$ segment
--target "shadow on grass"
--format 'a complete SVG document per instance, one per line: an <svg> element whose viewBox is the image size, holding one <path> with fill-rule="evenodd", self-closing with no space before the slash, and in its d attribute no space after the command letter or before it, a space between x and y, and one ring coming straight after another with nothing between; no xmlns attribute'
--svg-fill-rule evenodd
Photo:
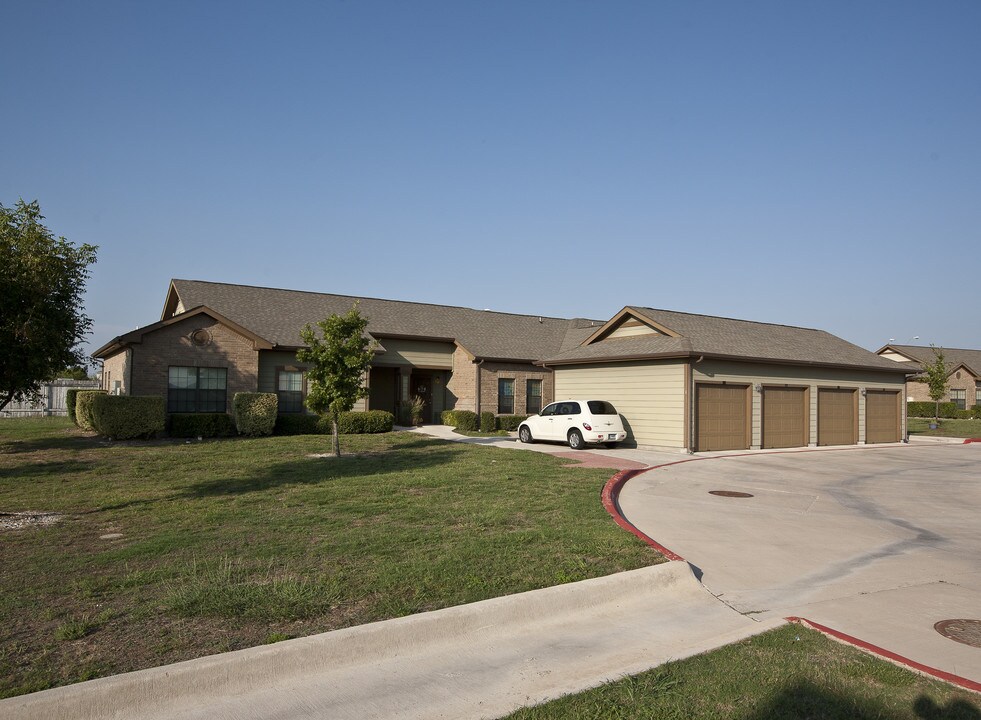
<svg viewBox="0 0 981 720"><path fill-rule="evenodd" d="M862 697L836 693L806 681L785 688L770 703L748 715L741 720L755 720L820 718L824 720L889 720L900 716L885 713L875 702ZM929 697L921 696L912 704L916 717L926 720L981 720L981 712L977 706L965 700L953 699L945 706L938 705ZM904 713L901 717L910 717Z"/></svg>
<svg viewBox="0 0 981 720"><path fill-rule="evenodd" d="M378 474L387 474L401 470L412 472L450 463L458 458L452 448L405 455L402 451L413 444L401 445L394 451L386 452L323 457L311 457L276 464L245 477L217 478L192 484L169 499L189 499L260 492L279 487L294 485L308 485L326 482L341 483L347 480Z"/></svg>
<svg viewBox="0 0 981 720"><path fill-rule="evenodd" d="M25 479L39 477L48 479L52 476L76 474L90 470L94 463L89 461L66 460L68 461L52 461L18 465L17 467L0 469L0 479Z"/></svg>
<svg viewBox="0 0 981 720"><path fill-rule="evenodd" d="M98 447L105 442L96 435L67 435L63 437L50 437L22 440L15 440L0 438L0 453L7 454L27 454L39 452L59 450L68 451L75 451L89 449Z"/></svg>

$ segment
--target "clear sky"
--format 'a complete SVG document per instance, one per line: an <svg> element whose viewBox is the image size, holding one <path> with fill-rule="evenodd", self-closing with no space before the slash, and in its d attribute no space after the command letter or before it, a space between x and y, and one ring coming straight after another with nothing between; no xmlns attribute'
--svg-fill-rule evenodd
<svg viewBox="0 0 981 720"><path fill-rule="evenodd" d="M53 233L101 246L85 302L95 327L88 350L160 317L169 278L176 277L438 303L532 314L606 319L628 304L822 328L873 350L890 340L981 349L981 2L818 1L470 2L58 2L4 2L0 66L0 204L37 199Z"/></svg>

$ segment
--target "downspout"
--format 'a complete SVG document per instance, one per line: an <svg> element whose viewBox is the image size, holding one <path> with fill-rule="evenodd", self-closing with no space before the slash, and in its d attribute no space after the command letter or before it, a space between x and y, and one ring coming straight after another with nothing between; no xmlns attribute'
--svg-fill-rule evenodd
<svg viewBox="0 0 981 720"><path fill-rule="evenodd" d="M700 355L694 362L689 364L691 378L689 399L690 397L689 408L689 446L687 449L687 454L694 454L695 450L695 419L697 404L697 400L695 392L695 377L694 366L700 363L704 360L704 355Z"/></svg>
<svg viewBox="0 0 981 720"><path fill-rule="evenodd" d="M475 376L475 411L478 417L480 416L481 383L480 381L481 365L486 361L483 358L475 363L476 367Z"/></svg>

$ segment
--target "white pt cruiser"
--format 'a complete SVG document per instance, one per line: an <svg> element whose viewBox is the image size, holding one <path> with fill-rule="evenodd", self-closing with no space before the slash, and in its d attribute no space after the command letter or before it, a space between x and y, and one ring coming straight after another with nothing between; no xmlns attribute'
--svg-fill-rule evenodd
<svg viewBox="0 0 981 720"><path fill-rule="evenodd" d="M524 443L531 443L538 440L567 442L572 449L581 449L588 443L602 443L610 449L627 437L619 414L611 403L600 400L564 400L549 404L538 414L529 417L520 424L518 431L519 439Z"/></svg>

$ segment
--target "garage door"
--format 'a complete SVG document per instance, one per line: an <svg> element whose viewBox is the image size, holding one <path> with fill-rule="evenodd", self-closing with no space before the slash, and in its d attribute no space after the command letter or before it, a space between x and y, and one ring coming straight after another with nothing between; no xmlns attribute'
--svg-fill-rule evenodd
<svg viewBox="0 0 981 720"><path fill-rule="evenodd" d="M858 443L857 430L857 391L845 389L818 389L818 445L849 445Z"/></svg>
<svg viewBox="0 0 981 720"><path fill-rule="evenodd" d="M804 388L786 388L764 387L762 393L762 448L782 448L806 446L808 442L806 400L806 392Z"/></svg>
<svg viewBox="0 0 981 720"><path fill-rule="evenodd" d="M899 400L900 394L894 391L884 391L868 390L866 398L866 443L900 442Z"/></svg>
<svg viewBox="0 0 981 720"><path fill-rule="evenodd" d="M749 435L747 395L748 386L696 384L696 451L749 449Z"/></svg>

